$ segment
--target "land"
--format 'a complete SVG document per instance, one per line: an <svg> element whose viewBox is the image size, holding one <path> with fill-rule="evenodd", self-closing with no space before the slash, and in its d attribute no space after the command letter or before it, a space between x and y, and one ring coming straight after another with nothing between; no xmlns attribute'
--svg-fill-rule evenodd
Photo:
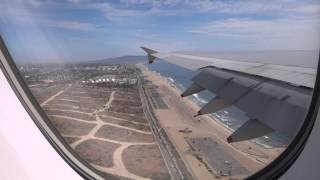
<svg viewBox="0 0 320 180"><path fill-rule="evenodd" d="M158 143L155 140L147 120L143 111L137 81L139 74L139 69L132 65L106 65L74 66L67 67L59 67L55 66L47 67L28 67L23 69L24 76L33 94L45 112L50 122L79 157L107 179L170 179L170 174L159 149Z"/></svg>
<svg viewBox="0 0 320 180"><path fill-rule="evenodd" d="M31 66L20 68L30 89L45 112L50 122L80 159L86 162L102 176L107 179L242 179L259 170L269 163L283 151L284 147L279 147L266 149L251 141L247 141L235 143L227 143L226 139L232 132L211 116L205 116L193 117L199 107L189 99L180 97L181 92L164 78L150 71L143 64L133 65L111 65L91 64L89 65L70 65L60 66L54 65L37 67Z"/></svg>

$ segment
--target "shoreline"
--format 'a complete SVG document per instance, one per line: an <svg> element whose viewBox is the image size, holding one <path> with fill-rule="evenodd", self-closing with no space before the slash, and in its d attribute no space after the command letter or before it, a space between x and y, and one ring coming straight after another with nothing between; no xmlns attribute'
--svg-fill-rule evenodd
<svg viewBox="0 0 320 180"><path fill-rule="evenodd" d="M154 109L161 125L164 128L170 139L176 147L177 151L184 152L189 151L189 145L184 142L187 137L211 137L216 141L229 153L250 170L250 174L257 171L270 162L282 152L284 148L275 148L267 149L262 147L253 142L247 141L248 142L227 143L226 139L233 131L213 116L204 115L200 117L194 118L193 115L199 109L199 105L189 98L180 98L181 91L177 86L166 77L161 76L160 73L152 71L143 64L136 65L141 69L143 73L153 84L157 86L163 99L167 104L169 108L168 110L164 110ZM194 167L198 162L186 153L180 154L190 171L198 178L210 177L203 175L199 175L198 171L203 173L203 168L201 171L198 167ZM194 131L191 134L187 135L179 133L179 129L183 128L188 127Z"/></svg>

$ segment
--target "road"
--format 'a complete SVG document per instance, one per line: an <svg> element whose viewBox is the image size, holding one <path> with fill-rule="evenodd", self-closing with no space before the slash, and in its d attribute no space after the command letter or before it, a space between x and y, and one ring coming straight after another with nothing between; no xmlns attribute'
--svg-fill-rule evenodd
<svg viewBox="0 0 320 180"><path fill-rule="evenodd" d="M176 180L183 180L188 179L184 173L183 172L174 154L174 151L171 146L167 139L167 137L165 134L153 112L152 107L150 102L150 98L144 88L141 82L141 77L139 77L138 80L138 87L141 99L143 110L147 119L149 123L156 140L158 143L163 157L172 178Z"/></svg>

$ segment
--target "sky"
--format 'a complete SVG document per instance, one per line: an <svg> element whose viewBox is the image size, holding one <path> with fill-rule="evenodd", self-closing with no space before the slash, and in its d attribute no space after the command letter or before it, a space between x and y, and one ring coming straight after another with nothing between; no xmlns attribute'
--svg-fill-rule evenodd
<svg viewBox="0 0 320 180"><path fill-rule="evenodd" d="M312 0L197 0L113 0L106 1L92 0L0 0L0 32L15 60L23 62L64 62L85 61L101 59L126 55L144 55L143 51L138 47L145 46L161 51L180 51L184 50L199 51L231 51L254 50L318 50L320 45L320 2Z"/></svg>

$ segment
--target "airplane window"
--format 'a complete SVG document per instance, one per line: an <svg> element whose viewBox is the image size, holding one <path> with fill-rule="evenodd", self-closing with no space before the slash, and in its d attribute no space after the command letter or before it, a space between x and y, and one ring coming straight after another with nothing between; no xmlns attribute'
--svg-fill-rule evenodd
<svg viewBox="0 0 320 180"><path fill-rule="evenodd" d="M315 1L277 1L273 2L259 1L186 1L182 0L168 1L145 1L141 0L99 1L70 0L66 1L9 1L3 0L0 7L0 34L10 53L21 76L39 105L46 119L73 154L105 179L243 179L251 176L271 163L284 152L296 136L305 120L314 89L319 55L319 23L320 3Z"/></svg>

